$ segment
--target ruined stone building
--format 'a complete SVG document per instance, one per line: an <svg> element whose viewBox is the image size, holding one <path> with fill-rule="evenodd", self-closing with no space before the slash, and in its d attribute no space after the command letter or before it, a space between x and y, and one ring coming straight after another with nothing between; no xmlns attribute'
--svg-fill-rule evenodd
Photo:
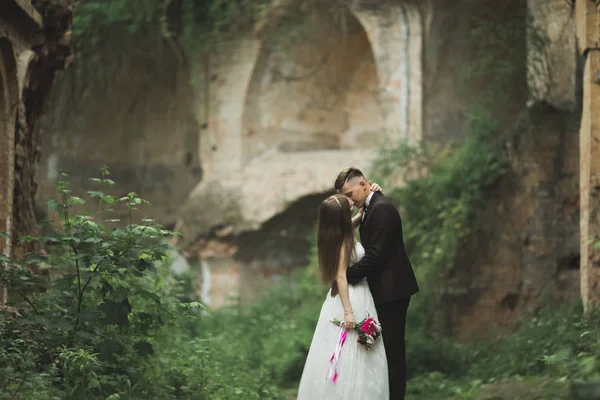
<svg viewBox="0 0 600 400"><path fill-rule="evenodd" d="M343 2L340 9L311 16L310 29L298 30L292 40L278 29L292 21L300 0L278 1L264 23L210 56L194 61L166 45L164 61L154 65L147 59L153 48L141 46L104 85L109 88L84 110L73 110L68 79L57 80L51 105L33 142L42 146L38 175L30 172L37 162L21 165L19 154L36 161L38 148L10 145L36 132L18 108L28 107L27 92L49 88L35 75L10 65L30 65L44 54L34 38L46 23L26 1L10 0L10 9L30 22L6 27L2 43L10 43L14 64L3 59L4 126L0 140L2 184L1 221L26 227L34 216L31 201L38 177L38 203L53 197L58 168L70 173L74 190L83 191L102 165L111 166L118 196L133 190L154 204L145 214L184 233L179 243L200 276L201 296L212 308L220 308L231 296L249 302L282 276L308 262L317 206L331 189L338 170L352 164L367 170L381 146L392 146L400 140L423 141L437 148L465 139L467 107L480 89L475 85L465 87L459 78L477 49L486 48L501 58L506 51L524 55L522 68L507 85L508 99L496 104L503 126L509 126L524 108L535 123L528 135L517 136L508 150L511 172L485 211L486 221L496 221L465 247L471 250L465 261L467 293L448 300L448 313L455 335L467 337L486 330L508 328L519 313L533 311L545 305L548 299L561 301L578 297L580 288L579 266L590 265L586 236L599 232L592 201L593 154L589 154L591 125L585 116L579 136L579 111L591 114L593 89L585 80L596 75L589 65L583 74L583 55L577 51L575 5L563 0L451 1L439 0L360 0ZM498 19L522 27L527 12L549 40L541 55L531 51L532 43L524 39L509 49L472 34L476 23ZM597 11L592 0L583 13L578 0L578 22ZM594 288L595 282L587 272L581 275L585 294ZM593 67L594 39L581 49ZM595 35L598 24L591 20L586 36ZM64 24L54 26L54 44ZM50 3L39 0L37 11Z"/></svg>
<svg viewBox="0 0 600 400"><path fill-rule="evenodd" d="M0 232L8 234L8 238L0 237L0 253L7 256L20 256L27 250L24 246L16 247L16 238L22 235L33 233L35 221L34 208L34 201L37 188L37 171L40 154L39 132L36 128L37 121L42 112L42 106L51 86L55 71L62 69L70 55L70 43L68 30L71 23L70 1L24 0L3 0L0 4ZM0 294L3 302L5 297L4 289Z"/></svg>

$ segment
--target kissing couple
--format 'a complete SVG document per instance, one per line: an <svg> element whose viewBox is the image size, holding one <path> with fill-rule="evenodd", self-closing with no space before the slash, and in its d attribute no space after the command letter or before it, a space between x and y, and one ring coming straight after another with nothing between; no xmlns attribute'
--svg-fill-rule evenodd
<svg viewBox="0 0 600 400"><path fill-rule="evenodd" d="M319 270L324 283L331 286L321 309L299 386L297 400L330 399L360 400L365 399L388 400L404 400L406 390L406 374L405 337L406 316L411 296L420 291L403 242L402 222L398 211L392 202L384 196L380 187L368 180L358 168L347 168L339 173L334 185L337 194L330 196L322 202L319 209L317 239ZM368 340L369 348L358 343L361 326L355 325L370 318L380 328L382 340ZM354 230L359 226L360 242L355 241ZM352 217L355 206L359 212Z"/></svg>

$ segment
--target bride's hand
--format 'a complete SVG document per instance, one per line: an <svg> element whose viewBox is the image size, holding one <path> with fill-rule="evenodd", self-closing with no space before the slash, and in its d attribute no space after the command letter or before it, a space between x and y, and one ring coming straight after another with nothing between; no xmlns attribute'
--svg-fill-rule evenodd
<svg viewBox="0 0 600 400"><path fill-rule="evenodd" d="M382 192L382 189L380 185L376 183L369 181L369 182L371 185L371 191L374 192Z"/></svg>
<svg viewBox="0 0 600 400"><path fill-rule="evenodd" d="M354 319L354 315L351 311L351 313L345 314L344 319L344 327L346 331L349 331L354 329L355 325Z"/></svg>

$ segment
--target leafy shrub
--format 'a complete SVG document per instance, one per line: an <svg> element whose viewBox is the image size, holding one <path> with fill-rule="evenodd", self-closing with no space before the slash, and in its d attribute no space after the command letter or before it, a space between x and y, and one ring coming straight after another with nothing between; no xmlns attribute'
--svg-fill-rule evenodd
<svg viewBox="0 0 600 400"><path fill-rule="evenodd" d="M9 307L16 311L0 315L0 388L13 399L193 399L277 398L277 391L265 376L234 360L230 363L212 352L219 348L198 336L205 319L207 324L214 320L202 316L203 306L189 298L184 288L185 281L174 279L170 271L165 241L172 233L148 220L134 223L135 210L148 202L133 193L117 198L100 191L88 191L91 205L82 198L71 196L67 181L57 183L60 200L48 202L49 209L57 213L58 227L48 224L49 235L42 237L22 237L22 241L39 241L50 254L32 254L20 261L3 256L0 278L11 292ZM126 206L128 221L124 224L110 218L111 206ZM51 278L48 282L30 272L31 265L37 265L49 271ZM91 179L99 185L113 185L108 169L103 167L100 179ZM103 225L102 220L116 227Z"/></svg>

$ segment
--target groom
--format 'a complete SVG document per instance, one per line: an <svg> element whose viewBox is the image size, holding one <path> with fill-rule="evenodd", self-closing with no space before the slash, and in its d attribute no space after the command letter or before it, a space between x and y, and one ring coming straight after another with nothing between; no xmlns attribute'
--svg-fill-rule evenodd
<svg viewBox="0 0 600 400"><path fill-rule="evenodd" d="M335 189L352 200L355 206L364 208L363 219L359 229L361 242L366 253L362 259L346 271L349 284L356 284L366 277L373 296L382 330L388 365L390 393L390 400L401 400L405 399L406 379L405 335L406 316L411 296L419 291L416 279L403 242L402 222L399 214L393 203L379 192L371 192L371 185L360 170L355 168L348 168L340 172L335 182Z"/></svg>

